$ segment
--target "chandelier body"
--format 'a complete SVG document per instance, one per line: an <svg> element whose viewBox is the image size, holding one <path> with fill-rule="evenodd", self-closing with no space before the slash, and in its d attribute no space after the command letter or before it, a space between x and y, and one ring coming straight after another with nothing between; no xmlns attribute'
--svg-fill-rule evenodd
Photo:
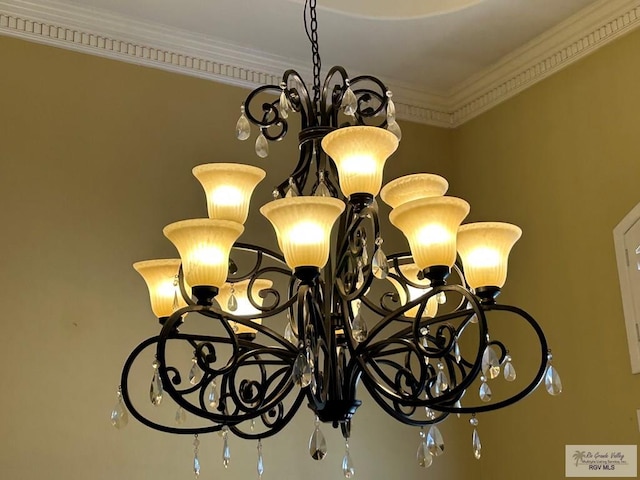
<svg viewBox="0 0 640 480"><path fill-rule="evenodd" d="M412 251L387 256L383 250L377 201L384 163L397 147L400 135L391 93L379 79L367 75L350 78L343 67L332 67L321 84L314 2L312 0L310 37L314 56L314 85L309 89L297 71L287 69L280 85L265 85L251 92L243 105L236 132L239 139L247 139L251 124L260 130L255 149L259 157L268 155L268 142L281 140L288 132L288 115L300 116L299 158L290 175L274 188L274 200L260 209L275 228L281 253L237 241L246 218L250 193L265 174L258 168L222 164L203 165L193 169L208 195L208 211L212 218L178 222L165 228L165 233L176 245L182 259L142 262L135 265L149 285L153 309L162 324L161 332L137 345L123 366L120 395L129 412L144 425L164 432L189 435L224 431L245 439L261 440L280 432L305 404L319 420L341 428L345 439L350 437L351 421L361 403L356 394L360 383L383 410L406 425L422 427L438 424L450 414L476 414L506 407L529 395L545 377L548 392L555 394L561 390L542 329L526 311L494 301L505 281L508 252L521 234L518 227L501 223L460 225L470 208L463 200L444 196L448 183L437 175L419 174L396 179L383 188L381 196L393 209L389 220L406 235ZM517 389L496 401L487 385L503 370L506 381L516 380L508 346L490 335L489 320L496 313L524 322L535 344L536 367ZM200 426L168 425L142 414L131 397L130 370L148 348L155 354L151 403L169 397L178 407L199 420ZM176 344L194 355L188 376L175 358ZM203 229L205 238L194 240L190 228ZM480 448L474 430L474 452L479 459ZM232 202L237 189L242 190L241 201ZM205 332L191 332L191 326L205 326ZM235 171L248 187L233 180Z"/></svg>

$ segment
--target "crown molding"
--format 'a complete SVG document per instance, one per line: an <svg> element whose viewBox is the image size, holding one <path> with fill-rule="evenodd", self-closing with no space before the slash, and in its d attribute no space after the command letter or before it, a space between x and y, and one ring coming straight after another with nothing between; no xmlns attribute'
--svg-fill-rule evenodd
<svg viewBox="0 0 640 480"><path fill-rule="evenodd" d="M118 15L80 6L74 6L50 0L23 1L19 0L0 0L0 34L132 63L212 80L251 89L264 84L279 84L283 70L294 67L305 78L312 77L309 67L292 64L290 59L232 45L213 38L159 25L137 21ZM391 80L386 82L393 91L398 115L401 119L448 128L454 128L495 106L640 25L640 0L600 0L503 58L494 65L473 76L444 95L425 92L418 87Z"/></svg>

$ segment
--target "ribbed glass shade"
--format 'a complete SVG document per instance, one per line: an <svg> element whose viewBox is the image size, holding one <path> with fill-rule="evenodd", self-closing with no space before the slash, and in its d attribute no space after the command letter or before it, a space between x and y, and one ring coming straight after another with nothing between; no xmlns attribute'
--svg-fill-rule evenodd
<svg viewBox="0 0 640 480"><path fill-rule="evenodd" d="M244 224L247 218L251 196L258 183L263 180L266 174L264 170L250 165L227 163L213 163L196 166L192 169L193 174L200 182L205 192L207 198L208 216L213 219L228 220Z"/></svg>
<svg viewBox="0 0 640 480"><path fill-rule="evenodd" d="M509 254L513 246L521 236L522 230L513 224L494 222L481 222L463 225L459 228L457 238L457 248L463 262L465 277L470 287L474 288L490 286L502 287L506 281L508 260Z"/></svg>
<svg viewBox="0 0 640 480"><path fill-rule="evenodd" d="M170 316L173 312L175 307L179 308L187 306L179 290L179 286L175 286L175 280L181 263L180 259L159 259L157 260L140 261L133 264L133 268L142 276L147 285L149 293L152 311L158 318Z"/></svg>
<svg viewBox="0 0 640 480"><path fill-rule="evenodd" d="M414 287L410 285L406 285L409 295L407 299L407 293L397 280L390 276L388 278L397 290L399 295L402 306L409 301L415 300L431 290L430 284L430 280L426 279L419 280L418 277L419 268L414 264L399 265L400 271L405 278L416 284L425 286L424 289ZM435 296L429 299L422 316L425 317L433 317L437 314L438 304ZM405 316L411 317L415 318L419 309L419 305L405 312Z"/></svg>
<svg viewBox="0 0 640 480"><path fill-rule="evenodd" d="M449 185L446 179L438 175L422 173L424 174L414 174L401 177L390 182L383 187L380 193L381 199L391 207L396 208L401 205L410 201L418 199L439 196L443 196L446 192Z"/></svg>
<svg viewBox="0 0 640 480"><path fill-rule="evenodd" d="M339 215L344 211L345 205L341 200L329 197L301 197L283 198L272 201L262 207L260 211L272 224L277 235L279 244L289 267L293 269L304 266L311 266L322 268L328 260L330 244L330 235L332 227Z"/></svg>
<svg viewBox="0 0 640 480"><path fill-rule="evenodd" d="M233 284L233 289L231 283L225 283L220 289L216 298L223 311L239 316L248 317L262 313L250 303L248 296L248 288L250 280L245 280ZM252 289L252 298L257 305L262 306L264 300L258 295L261 290L272 288L272 281L265 279L256 279L253 284ZM256 330L235 322L228 322L237 334L250 333L255 333ZM232 292L235 299L237 307L234 311L229 308ZM258 324L262 324L262 319L252 319L252 321Z"/></svg>
<svg viewBox="0 0 640 480"><path fill-rule="evenodd" d="M163 233L175 246L181 256L185 280L190 286L211 286L220 288L226 281L228 270L228 262L230 250L233 244L242 233L244 229L243 225L239 223L225 220L201 219L191 219L170 224L164 228Z"/></svg>
<svg viewBox="0 0 640 480"><path fill-rule="evenodd" d="M414 200L398 207L391 211L389 218L392 224L401 230L408 240L414 261L421 270L432 266L446 266L450 267L455 263L456 255L456 238L458 227L469 212L469 204L464 200L454 197L434 197Z"/></svg>
<svg viewBox="0 0 640 480"><path fill-rule="evenodd" d="M385 129L367 126L351 126L337 129L325 136L322 141L322 148L333 160L338 170L339 181L342 192L346 197L356 193L366 193L376 196L380 190L384 165L387 159L398 147L398 139L394 134Z"/></svg>

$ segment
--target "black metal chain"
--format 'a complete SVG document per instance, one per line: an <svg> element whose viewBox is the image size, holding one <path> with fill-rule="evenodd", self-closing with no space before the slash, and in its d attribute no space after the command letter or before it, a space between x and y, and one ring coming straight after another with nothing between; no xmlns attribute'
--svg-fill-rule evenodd
<svg viewBox="0 0 640 480"><path fill-rule="evenodd" d="M311 42L313 66L313 79L314 103L316 106L320 98L321 90L320 82L321 66L321 60L319 52L316 9L316 0L305 0L305 6L304 19L305 31L310 42Z"/></svg>

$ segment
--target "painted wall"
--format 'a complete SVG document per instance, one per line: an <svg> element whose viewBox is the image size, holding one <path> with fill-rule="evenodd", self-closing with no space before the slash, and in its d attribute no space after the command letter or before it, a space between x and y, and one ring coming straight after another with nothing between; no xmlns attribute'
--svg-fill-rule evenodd
<svg viewBox="0 0 640 480"><path fill-rule="evenodd" d="M640 145L638 141L638 119L640 115L640 65L636 59L640 46L640 32L632 33L459 128L454 135L454 192L471 202L471 220L505 220L522 226L524 235L513 251L509 277L501 301L525 307L540 321L548 336L566 391L554 399L542 389L518 405L499 413L479 417L484 449L479 478L495 480L564 479L564 444L638 444L636 410L640 405L640 377L631 374L611 230L640 200ZM519 342L512 347L514 362L525 362L518 356Z"/></svg>
<svg viewBox="0 0 640 480"><path fill-rule="evenodd" d="M190 171L194 165L209 162L245 162L266 167L270 173L254 196L252 212L243 241L276 245L271 228L257 211L294 163L297 149L294 135L272 147L269 159L261 160L254 155L252 142L239 143L234 136L234 125L246 91L201 80L0 37L0 181L1 267L0 284L3 332L0 336L0 469L2 478L21 479L109 480L120 478L165 480L191 477L192 438L177 438L151 431L131 419L128 428L117 432L109 423L122 364L134 345L159 331L149 307L145 285L130 265L137 260L176 256L171 244L161 235L163 226L173 221L207 215L203 193ZM354 422L351 448L359 479L422 478L425 472L416 466L417 430L393 422L362 393L364 404ZM280 436L264 442L266 478L341 478L342 438L326 426L330 455L319 465L309 458L306 445L314 423L310 412L299 417ZM386 171L387 178L422 170L450 173L451 131L404 123L403 144ZM231 440L232 464L226 473L221 464L222 441L216 434L201 438L200 456L204 478L254 478L256 451L254 443ZM429 473L442 479L467 478L468 432L464 422L453 422L443 427L448 453L436 462ZM386 244L391 252L401 236L387 228ZM150 366L142 376L144 394L151 376Z"/></svg>

